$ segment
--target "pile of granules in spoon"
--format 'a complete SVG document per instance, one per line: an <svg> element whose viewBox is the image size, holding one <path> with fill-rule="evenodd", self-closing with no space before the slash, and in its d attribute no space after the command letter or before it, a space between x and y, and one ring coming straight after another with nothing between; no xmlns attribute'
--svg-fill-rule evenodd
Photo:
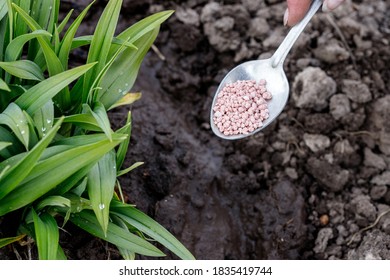
<svg viewBox="0 0 390 280"><path fill-rule="evenodd" d="M257 83L255 80L244 80L231 83L226 85L218 94L216 102L213 108L213 120L220 132L227 136L243 134L248 134L263 126L263 121L269 117L269 112L267 103L272 97L271 93L266 90L266 80L261 80Z"/></svg>

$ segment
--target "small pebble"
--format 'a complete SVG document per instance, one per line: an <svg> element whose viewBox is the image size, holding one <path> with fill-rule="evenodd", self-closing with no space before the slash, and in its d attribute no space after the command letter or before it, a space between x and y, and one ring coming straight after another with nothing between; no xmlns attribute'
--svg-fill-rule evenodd
<svg viewBox="0 0 390 280"><path fill-rule="evenodd" d="M323 226L325 226L329 224L329 216L325 214L321 216L320 219L320 224Z"/></svg>
<svg viewBox="0 0 390 280"><path fill-rule="evenodd" d="M269 113L267 101L268 100L272 99L272 95L266 88L266 81L263 79L258 82L251 80L243 80L228 84L220 91L215 105L213 108L214 113L213 120L220 132L227 136L231 135L248 134L263 126L264 121L269 118Z"/></svg>

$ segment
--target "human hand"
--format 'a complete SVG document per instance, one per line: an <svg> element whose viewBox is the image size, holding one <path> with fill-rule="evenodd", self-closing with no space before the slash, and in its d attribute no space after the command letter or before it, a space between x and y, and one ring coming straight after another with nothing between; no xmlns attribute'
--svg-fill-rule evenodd
<svg viewBox="0 0 390 280"><path fill-rule="evenodd" d="M304 16L307 12L311 4L312 0L287 0L287 5L288 7L284 15L284 25L288 26L292 26L298 23ZM324 0L322 8L325 12L333 10L343 3L346 0Z"/></svg>

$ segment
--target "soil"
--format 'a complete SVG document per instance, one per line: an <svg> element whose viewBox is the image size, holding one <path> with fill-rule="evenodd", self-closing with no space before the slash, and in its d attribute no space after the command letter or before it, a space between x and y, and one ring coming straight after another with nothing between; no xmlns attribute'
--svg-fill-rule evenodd
<svg viewBox="0 0 390 280"><path fill-rule="evenodd" d="M146 163L120 181L129 201L154 218L171 232L199 259L390 259L390 213L390 186L390 70L390 5L388 1L348 1L331 14L318 13L311 21L286 59L285 68L291 87L291 96L286 108L277 120L260 133L240 141L228 141L217 138L210 129L209 115L212 98L222 77L239 62L271 56L288 31L282 24L285 0L250 0L232 1L190 0L184 1L125 1L119 28L123 28L151 13L168 9L176 9L175 15L164 24L156 43L157 51L148 53L133 91L142 91L143 97L135 105L112 112L111 117L115 125L124 124L128 109L132 109L134 128L126 164L142 161ZM120 257L114 248L70 226L63 235L62 245L70 259L115 259ZM94 12L83 26L84 32L90 34L105 1L98 1ZM65 8L72 7L79 11L90 1L63 1ZM8 247L9 252L0 253L0 258L17 258ZM83 58L86 53L80 52L75 55ZM176 258L168 252L167 259Z"/></svg>

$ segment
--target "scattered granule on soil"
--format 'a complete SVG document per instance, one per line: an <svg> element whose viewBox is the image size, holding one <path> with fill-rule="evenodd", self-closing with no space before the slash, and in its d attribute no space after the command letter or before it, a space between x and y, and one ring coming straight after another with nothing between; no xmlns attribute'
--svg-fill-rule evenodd
<svg viewBox="0 0 390 280"><path fill-rule="evenodd" d="M271 93L267 91L265 80L260 80L258 83L253 80L243 80L227 84L218 94L216 102L213 108L214 113L213 120L220 132L227 136L243 134L248 134L263 126L263 121L269 118L269 113L267 101L272 98Z"/></svg>

